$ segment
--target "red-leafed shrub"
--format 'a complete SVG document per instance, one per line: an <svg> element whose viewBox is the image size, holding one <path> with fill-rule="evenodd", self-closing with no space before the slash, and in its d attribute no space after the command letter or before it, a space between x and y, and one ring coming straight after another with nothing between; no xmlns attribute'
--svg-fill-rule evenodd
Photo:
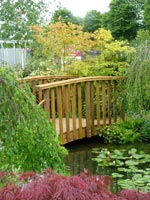
<svg viewBox="0 0 150 200"><path fill-rule="evenodd" d="M24 173L24 174L17 175L19 183L18 181L19 186L10 184L8 184L4 187L0 189L0 200L144 200L150 200L150 193L143 194L135 190L124 190L120 192L116 195L110 192L108 189L112 181L111 176L101 176L97 175L93 176L85 171L79 175L68 177L64 176L60 174L56 174L51 170L48 169L40 175L33 172ZM22 178L22 182L20 182L20 178Z"/></svg>
<svg viewBox="0 0 150 200"><path fill-rule="evenodd" d="M0 200L16 200L16 198L20 192L21 191L21 187L15 185L9 184L5 186L1 189L0 190Z"/></svg>
<svg viewBox="0 0 150 200"><path fill-rule="evenodd" d="M150 200L150 193L141 193L137 190L132 190L126 189L124 190L123 190L117 194L118 196L123 197L127 200Z"/></svg>
<svg viewBox="0 0 150 200"><path fill-rule="evenodd" d="M27 172L19 174L19 179L23 181L27 181L36 177L36 172L28 171L30 172Z"/></svg>
<svg viewBox="0 0 150 200"><path fill-rule="evenodd" d="M0 182L1 182L5 181L6 177L6 173L1 171L0 172Z"/></svg>

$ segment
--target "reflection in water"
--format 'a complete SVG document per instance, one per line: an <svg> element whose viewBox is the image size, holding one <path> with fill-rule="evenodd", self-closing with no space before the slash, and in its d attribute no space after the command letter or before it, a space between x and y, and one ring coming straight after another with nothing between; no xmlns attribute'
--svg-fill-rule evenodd
<svg viewBox="0 0 150 200"><path fill-rule="evenodd" d="M92 148L99 147L100 147L100 143L101 143L99 138L98 137L96 141L96 139L95 137L91 139L85 139L74 142L71 143L66 145L66 147L69 151L69 155L66 156L65 162L69 173L72 175L78 174L84 170L82 169L88 169L91 173L92 174L96 174L100 173L98 171L96 162L91 160L94 155L92 152Z"/></svg>
<svg viewBox="0 0 150 200"><path fill-rule="evenodd" d="M116 172L114 168L108 167L99 167L97 166L97 162L91 160L98 154L96 154L92 153L92 149L95 148L100 148L98 149L106 148L110 150L110 151L114 149L127 149L135 148L139 151L143 151L146 153L150 153L150 145L148 144L140 144L120 145L109 145L103 144L102 140L98 137L97 136L89 139L85 139L70 143L64 146L69 150L69 154L66 157L65 161L68 171L70 175L76 175L83 171L83 169L88 169L91 173L93 175L99 174L100 175L110 175L114 172ZM113 184L111 190L114 192L118 191L119 189L117 186L117 181L115 180L114 179Z"/></svg>
<svg viewBox="0 0 150 200"><path fill-rule="evenodd" d="M66 162L65 160L68 170L72 176L73 175L78 174L83 171L84 168L90 170L91 173L94 174L96 173L96 166L95 162L91 160L92 156L91 150L82 150L84 151L70 152L66 159Z"/></svg>

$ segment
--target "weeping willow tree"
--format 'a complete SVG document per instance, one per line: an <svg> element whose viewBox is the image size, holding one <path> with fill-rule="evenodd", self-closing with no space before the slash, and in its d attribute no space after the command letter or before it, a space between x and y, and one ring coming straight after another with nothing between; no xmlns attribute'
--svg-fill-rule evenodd
<svg viewBox="0 0 150 200"><path fill-rule="evenodd" d="M150 41L148 40L146 40L146 41L139 45L136 50L136 53L130 67L129 68L127 72L126 85L125 95L126 97L126 107L128 112L131 112L139 114L148 113L146 112L150 111Z"/></svg>
<svg viewBox="0 0 150 200"><path fill-rule="evenodd" d="M63 162L63 158L66 153L65 148L60 145L58 138L51 124L50 124L46 114L35 102L33 97L28 87L20 87L13 72L8 68L4 68L0 67L0 164L0 170L5 170L26 171L31 170L36 171L40 171L46 168L51 168L57 172L64 172L65 168Z"/></svg>

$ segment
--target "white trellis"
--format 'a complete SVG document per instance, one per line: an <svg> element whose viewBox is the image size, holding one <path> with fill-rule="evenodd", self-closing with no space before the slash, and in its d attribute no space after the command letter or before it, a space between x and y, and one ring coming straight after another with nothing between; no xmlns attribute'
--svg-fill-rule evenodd
<svg viewBox="0 0 150 200"><path fill-rule="evenodd" d="M23 41L23 47L20 45L21 43L15 40L10 41L0 40L0 65L4 63L5 63L13 67L14 66L19 66L23 68L24 68L29 58L29 53L28 49L26 45L27 42L25 41ZM5 47L6 44L8 44L12 47L8 48L10 47Z"/></svg>

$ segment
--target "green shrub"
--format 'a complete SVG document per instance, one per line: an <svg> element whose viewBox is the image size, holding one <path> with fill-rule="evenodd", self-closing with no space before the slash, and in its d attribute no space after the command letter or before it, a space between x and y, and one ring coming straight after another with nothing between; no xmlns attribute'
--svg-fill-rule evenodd
<svg viewBox="0 0 150 200"><path fill-rule="evenodd" d="M103 138L105 143L115 144L119 144L134 143L136 141L140 140L140 135L139 130L143 121L141 118L131 118L131 117L126 120L120 120L116 123L114 123L100 130L99 136Z"/></svg>
<svg viewBox="0 0 150 200"><path fill-rule="evenodd" d="M1 162L0 170L30 171L31 170L36 171L40 171L48 167L54 169L57 173L64 170L63 158L66 153L65 147L61 147L57 136L52 126L49 122L46 113L35 102L34 98L31 93L27 86L21 87L16 80L14 73L8 68L4 68L0 67L0 132L0 164Z"/></svg>
<svg viewBox="0 0 150 200"><path fill-rule="evenodd" d="M143 123L140 129L140 133L143 140L148 142L149 140L150 142L150 119L146 119Z"/></svg>

